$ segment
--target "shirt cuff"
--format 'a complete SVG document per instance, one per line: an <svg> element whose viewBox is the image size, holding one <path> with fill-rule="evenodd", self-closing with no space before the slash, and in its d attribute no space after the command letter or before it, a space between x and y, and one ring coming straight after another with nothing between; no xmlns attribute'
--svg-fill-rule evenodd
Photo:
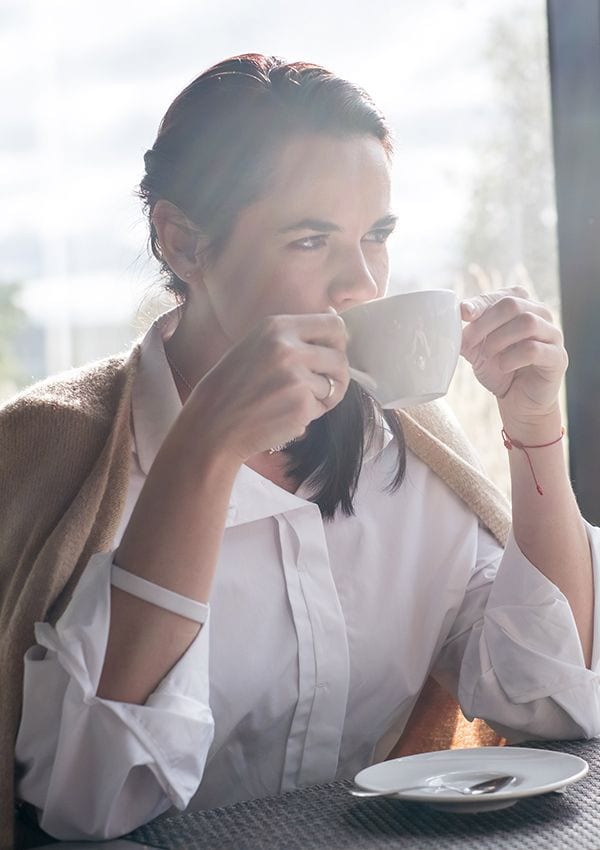
<svg viewBox="0 0 600 850"><path fill-rule="evenodd" d="M149 603L201 624L205 623L208 616L208 605L170 590L165 587L149 581L138 575L122 568L112 562L111 569L111 584L129 594Z"/></svg>
<svg viewBox="0 0 600 850"><path fill-rule="evenodd" d="M488 649L492 666L510 700L516 703L528 702L577 687L590 678L598 678L586 666L577 627L569 602L559 589L530 562L518 547L511 530L502 560L487 603L484 615ZM598 571L598 552L600 541L599 530L586 526L593 553L595 588L599 586ZM595 637L598 631L598 616L595 617Z"/></svg>
<svg viewBox="0 0 600 850"><path fill-rule="evenodd" d="M110 552L92 555L78 583L74 594L66 610L54 628L46 623L36 623L35 628L36 639L39 644L59 654L62 667L81 684L86 699L95 698L105 658L110 622L110 605L111 575L114 553ZM157 690L163 693L179 694L208 705L208 667L210 607L206 605L207 619L188 649L160 683Z"/></svg>

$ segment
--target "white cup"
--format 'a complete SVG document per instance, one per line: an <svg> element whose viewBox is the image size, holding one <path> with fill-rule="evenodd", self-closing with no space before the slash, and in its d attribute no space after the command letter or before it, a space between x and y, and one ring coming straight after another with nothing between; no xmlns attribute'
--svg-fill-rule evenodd
<svg viewBox="0 0 600 850"><path fill-rule="evenodd" d="M455 370L460 350L462 331L459 305L453 290L436 289L403 293L357 305L341 314L349 335L347 353L350 365L350 375L385 408L397 408L408 407L431 401L446 394Z"/></svg>

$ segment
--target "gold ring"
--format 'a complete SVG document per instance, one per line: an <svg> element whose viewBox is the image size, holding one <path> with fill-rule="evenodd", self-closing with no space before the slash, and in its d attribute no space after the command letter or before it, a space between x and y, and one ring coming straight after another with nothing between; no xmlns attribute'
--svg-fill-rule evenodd
<svg viewBox="0 0 600 850"><path fill-rule="evenodd" d="M323 377L326 378L329 383L329 390L327 394L320 400L323 402L328 401L333 396L335 389L335 382L328 374L323 374Z"/></svg>

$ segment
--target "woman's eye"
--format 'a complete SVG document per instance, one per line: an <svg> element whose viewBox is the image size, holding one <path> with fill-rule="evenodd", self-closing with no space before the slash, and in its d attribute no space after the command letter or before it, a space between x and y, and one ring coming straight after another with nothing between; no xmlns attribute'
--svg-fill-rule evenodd
<svg viewBox="0 0 600 850"><path fill-rule="evenodd" d="M381 244L385 243L393 231L393 228L380 228L382 229L377 229L370 232L363 237L363 241L372 242L376 243Z"/></svg>
<svg viewBox="0 0 600 850"><path fill-rule="evenodd" d="M317 249L325 246L327 240L327 236L323 234L316 235L310 236L291 242L291 246L296 249L308 251Z"/></svg>

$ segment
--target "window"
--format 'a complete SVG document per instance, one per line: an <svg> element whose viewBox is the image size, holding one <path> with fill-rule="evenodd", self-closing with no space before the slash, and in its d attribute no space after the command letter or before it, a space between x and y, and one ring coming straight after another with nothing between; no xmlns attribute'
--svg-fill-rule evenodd
<svg viewBox="0 0 600 850"><path fill-rule="evenodd" d="M462 295L503 283L526 281L559 311L545 3L538 0L417 0L366 7L358 0L272 4L242 0L216 3L175 0L167 4L100 2L10 0L3 5L0 35L6 96L0 120L0 170L4 189L0 203L0 399L35 379L123 348L156 312L156 265L147 258L145 225L133 190L141 175L143 153L152 143L159 120L173 96L197 73L225 56L252 50L317 61L365 86L388 116L396 135L395 206L401 220L391 245L393 270L391 290L448 286ZM496 481L507 487L506 460L493 401L476 385L464 363L454 379L450 400Z"/></svg>

